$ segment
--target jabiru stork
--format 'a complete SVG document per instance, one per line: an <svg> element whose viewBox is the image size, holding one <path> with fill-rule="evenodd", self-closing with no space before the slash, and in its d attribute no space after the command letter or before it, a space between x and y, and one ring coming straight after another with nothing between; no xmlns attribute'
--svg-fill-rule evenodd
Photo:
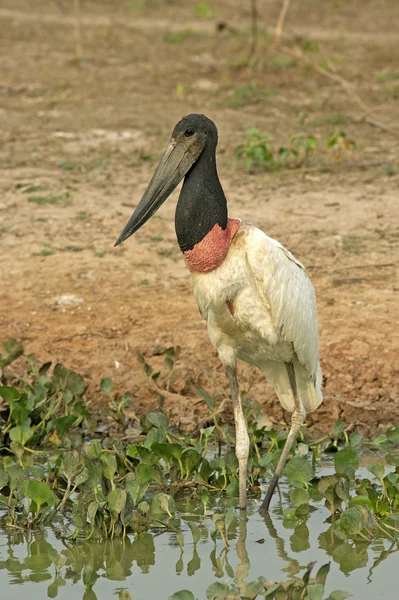
<svg viewBox="0 0 399 600"><path fill-rule="evenodd" d="M236 376L236 358L260 368L274 388L283 407L292 414L290 430L273 476L261 507L261 512L267 512L274 491L294 441L307 413L316 409L322 401L321 383L322 377L319 359L317 314L315 292L303 265L283 246L250 223L240 219L228 217L226 198L217 173L216 156L218 132L214 123L204 115L190 114L176 124L169 143L143 196L115 244L119 245L140 228L159 208L184 177L175 213L175 228L178 242L186 264L191 273L194 295L202 317L206 320L211 343L215 346L229 381L235 421L236 439L236 454L239 465L239 496L240 508L246 508L247 463L249 450L249 440Z"/></svg>

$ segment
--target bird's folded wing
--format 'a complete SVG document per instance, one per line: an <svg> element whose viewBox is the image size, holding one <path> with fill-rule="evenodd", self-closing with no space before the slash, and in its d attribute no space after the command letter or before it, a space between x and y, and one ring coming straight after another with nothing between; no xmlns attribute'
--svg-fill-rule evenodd
<svg viewBox="0 0 399 600"><path fill-rule="evenodd" d="M259 293L271 313L273 323L280 336L281 341L291 342L300 363L305 366L310 377L315 380L319 360L317 312L315 293L304 267L292 254L277 241L267 236L259 229L252 226L248 241L247 252L247 260L255 280Z"/></svg>

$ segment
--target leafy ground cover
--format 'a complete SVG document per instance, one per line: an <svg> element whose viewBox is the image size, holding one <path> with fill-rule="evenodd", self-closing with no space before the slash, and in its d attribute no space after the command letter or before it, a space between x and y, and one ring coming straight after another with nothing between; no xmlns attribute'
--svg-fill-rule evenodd
<svg viewBox="0 0 399 600"><path fill-rule="evenodd" d="M197 390L210 409L209 425L186 435L171 428L160 400L158 408L140 416L136 416L132 395L114 396L112 379L103 379L100 386L110 397L108 416L92 411L85 399L86 384L83 377L62 365L39 364L34 356L28 356L29 371L21 378L12 372L12 362L24 352L19 342L11 340L4 345L0 364L2 369L0 393L0 525L3 530L34 534L50 526L59 538L70 544L86 542L134 538L133 546L150 544L154 532L172 534L182 549L184 544L183 528L190 528L194 548L204 534L228 549L246 517L236 510L238 485L233 428L219 425L214 400L203 390ZM301 429L293 455L284 470L288 486L284 494L285 502L281 515L284 526L293 530L299 548L309 537L307 522L310 514L321 501L328 510L330 517L324 540L325 550L333 556L341 546L342 561L377 540L389 541L391 552L397 549L399 506L399 427L392 427L372 441L365 442L360 433L348 429L338 420L330 434L313 440L305 427ZM287 426L276 427L260 410L259 404L243 398L251 443L248 482L253 511L261 498L261 482L268 480L276 465L287 435ZM323 598L326 572L319 569L315 579L310 580L310 566L302 578L279 584L261 578L244 586L215 584L208 589L208 598L305 598ZM168 375L162 379L142 357L144 371L155 385L164 386L173 371L178 351L170 348L165 359ZM367 467L367 476L360 476L359 469L365 449L371 462ZM83 581L88 590L94 585L87 566L83 568ZM66 558L50 552L49 556L55 567ZM192 598L187 591L172 598ZM113 423L109 431L103 426L106 418ZM322 474L326 459L330 467L328 474ZM336 600L346 596L337 594L328 597Z"/></svg>

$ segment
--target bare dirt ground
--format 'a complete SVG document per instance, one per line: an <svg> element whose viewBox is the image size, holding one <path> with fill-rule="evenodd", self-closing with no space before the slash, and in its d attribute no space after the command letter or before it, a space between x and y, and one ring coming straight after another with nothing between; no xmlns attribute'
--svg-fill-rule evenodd
<svg viewBox="0 0 399 600"><path fill-rule="evenodd" d="M165 402L175 424L190 430L209 414L196 389L198 385L221 400L227 396L226 382L191 294L189 277L175 241L173 218L176 194L142 230L117 250L112 246L143 192L177 120L189 112L203 112L216 121L219 129L219 172L229 203L230 215L248 219L289 248L307 267L317 293L325 402L307 422L325 432L339 416L368 433L399 420L398 283L395 277L398 261L399 99L398 42L399 3L394 0L330 1L309 0L293 4L284 31L316 46L314 61L330 60L370 106L378 106L374 116L388 124L390 132L366 124L358 107L338 84L273 50L267 36L260 45L261 64L250 70L244 65L250 48L250 9L236 2L201 3L209 12L203 19L197 2L140 4L132 2L82 2L82 60L75 60L74 19L68 2L2 0L0 8L1 37L0 46L1 191L0 202L0 343L11 337L21 340L27 353L35 353L41 361L61 362L84 375L89 383L88 395L94 404L107 401L98 386L102 377L113 377L118 391L132 390L137 413L157 405L158 393L150 386L135 355L139 350L154 367L163 366L165 348L180 345L181 353ZM291 134L304 131L319 138L319 150L307 168L248 174L235 157L235 148L244 141L247 128L255 126L271 136L277 145L286 144ZM284 417L274 393L258 371L240 363L240 386L263 404L271 418ZM345 130L358 147L336 165L325 149L325 136L337 126ZM259 27L266 33L276 24L280 2L261 2ZM218 33L217 22L228 24Z"/></svg>

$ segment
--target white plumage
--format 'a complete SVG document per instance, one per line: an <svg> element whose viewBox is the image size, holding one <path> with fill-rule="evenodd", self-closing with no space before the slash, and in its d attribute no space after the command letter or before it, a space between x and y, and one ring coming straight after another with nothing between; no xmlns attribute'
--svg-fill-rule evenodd
<svg viewBox="0 0 399 600"><path fill-rule="evenodd" d="M226 258L218 268L206 274L193 274L193 291L201 314L207 322L210 340L217 349L221 360L225 366L234 356L261 369L278 394L280 402L287 411L294 412L295 406L293 394L285 364L290 362L294 364L297 386L306 413L314 410L322 403L321 380L321 370L319 360L316 300L314 290L303 265L283 246L250 223L243 222L233 240ZM232 315L229 306L230 301L234 310Z"/></svg>
<svg viewBox="0 0 399 600"><path fill-rule="evenodd" d="M261 369L268 380L273 386L283 407L292 413L291 426L285 445L261 508L261 512L268 511L271 498L299 429L307 413L316 409L322 401L321 383L322 377L319 360L316 298L314 290L303 265L283 246L250 223L243 222L233 239L226 258L220 266L209 273L193 274L193 291L202 316L207 322L210 340L215 347L230 381L236 428L236 453L239 464L240 507L246 507L246 481L249 440L236 378L236 357Z"/></svg>
<svg viewBox="0 0 399 600"><path fill-rule="evenodd" d="M177 238L188 267L192 273L194 292L201 314L207 322L210 339L217 350L229 381L236 428L236 454L239 466L239 499L241 509L246 507L246 488L249 441L237 380L236 359L239 358L261 369L276 391L283 407L292 413L291 427L261 508L262 513L268 510L271 498L294 442L307 413L316 409L322 401L321 384L321 372L318 354L318 335L315 293L304 267L280 244L249 223L228 218L227 203L216 169L216 149L218 134L215 124L203 115L192 114L183 118L175 127L169 144L143 196L115 244L120 244L141 227L162 204L183 177L185 177L176 210L175 223Z"/></svg>

